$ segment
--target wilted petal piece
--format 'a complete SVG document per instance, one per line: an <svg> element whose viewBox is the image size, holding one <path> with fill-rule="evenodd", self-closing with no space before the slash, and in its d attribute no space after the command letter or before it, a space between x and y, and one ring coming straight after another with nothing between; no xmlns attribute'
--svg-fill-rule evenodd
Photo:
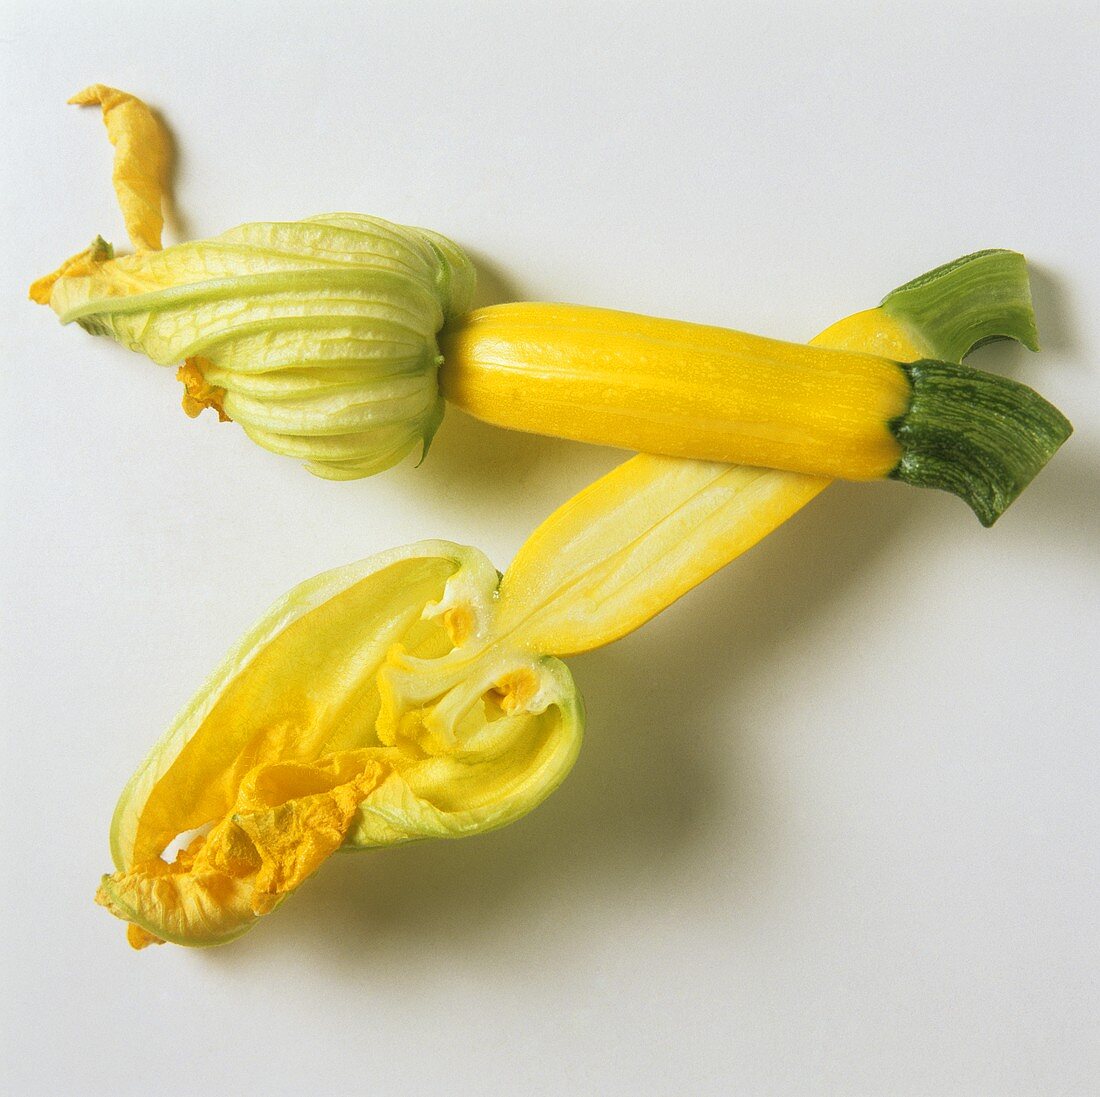
<svg viewBox="0 0 1100 1097"><path fill-rule="evenodd" d="M160 249L163 226L163 204L171 157L171 143L162 125L144 102L130 94L102 84L94 84L72 97L69 102L76 105L100 105L110 141L115 149L113 183L129 237L137 250Z"/></svg>
<svg viewBox="0 0 1100 1097"><path fill-rule="evenodd" d="M167 941L203 946L223 943L243 934L259 917L253 906L255 870L229 871L212 863L227 829L234 827L231 820L200 838L170 864L156 857L103 877L95 899L112 913L128 922L127 938L132 947L141 949L149 944Z"/></svg>
<svg viewBox="0 0 1100 1097"><path fill-rule="evenodd" d="M184 386L184 394L182 398L182 408L189 418L194 418L207 408L213 408L217 413L220 422L231 421L224 408L225 389L210 384L206 379L204 367L209 368L211 364L200 358L188 358L177 371L177 378Z"/></svg>

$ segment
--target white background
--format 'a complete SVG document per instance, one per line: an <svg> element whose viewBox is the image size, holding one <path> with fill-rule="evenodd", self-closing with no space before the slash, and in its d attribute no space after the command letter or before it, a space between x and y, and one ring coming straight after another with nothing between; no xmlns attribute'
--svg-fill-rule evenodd
<svg viewBox="0 0 1100 1097"><path fill-rule="evenodd" d="M739 5L4 3L3 431L5 496L2 815L3 1079L10 1094L894 1094L1078 1095L1098 1088L1098 559L1100 555L1100 269L1096 255L1097 23L1093 4ZM571 663L589 706L588 738L571 779L527 820L491 836L337 859L251 935L221 950L127 949L121 925L93 904L114 799L145 750L241 631L282 591L316 571L428 535L477 544L503 565L540 518L622 455L502 432L449 413L427 463L352 484L325 483L250 444L237 428L183 417L173 374L26 303L25 286L99 233L126 242L110 187L110 151L98 115L63 102L93 80L135 91L164 113L179 146L177 238L207 236L240 222L350 209L437 228L469 247L484 269L484 299L563 299L684 317L800 340L932 265L985 246L1014 246L1030 256L1044 352L988 347L973 361L1032 383L1075 421L1078 434L992 531L952 498L893 485L836 486L765 543L633 637Z"/></svg>

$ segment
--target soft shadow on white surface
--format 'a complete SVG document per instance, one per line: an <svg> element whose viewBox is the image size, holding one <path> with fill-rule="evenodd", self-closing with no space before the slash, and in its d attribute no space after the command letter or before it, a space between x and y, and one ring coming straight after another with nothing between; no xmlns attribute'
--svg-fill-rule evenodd
<svg viewBox="0 0 1100 1097"><path fill-rule="evenodd" d="M463 248L471 260L477 272L477 282L472 305L474 309L485 307L490 305L524 300L525 296L520 286L519 280L503 269L493 258L463 244Z"/></svg>
<svg viewBox="0 0 1100 1097"><path fill-rule="evenodd" d="M162 202L166 233L165 246L174 243L187 241L191 238L192 232L187 215L176 202L177 182L182 178L186 166L184 162L185 153L169 121L161 111L157 109L155 103L148 103L168 141L169 153L167 187Z"/></svg>
<svg viewBox="0 0 1100 1097"><path fill-rule="evenodd" d="M489 837L453 842L428 842L384 851L336 856L311 882L241 942L202 954L202 961L227 968L266 962L284 951L305 952L341 970L426 962L433 949L493 952L501 935L541 928L540 904L560 905L564 886L582 903L599 895L601 902L627 910L646 881L668 875L714 827L723 827L724 860L715 871L742 860L756 869L769 861L768 835L759 833L758 766L736 721L716 720L713 698L733 680L751 680L763 663L785 659L785 641L828 612L880 555L896 550L916 521L926 528L966 521L951 501L891 485L872 488L835 485L779 534L708 582L707 587L632 638L570 662L588 704L588 734L576 767L561 789L526 819Z"/></svg>
<svg viewBox="0 0 1100 1097"><path fill-rule="evenodd" d="M1083 554L1100 565L1100 448L1084 437L1071 436L1029 489L1037 498L1030 500L1024 496L1005 517L1026 530L1033 539L1036 557L1047 560L1073 552ZM1052 541L1057 538L1058 550L1052 549Z"/></svg>
<svg viewBox="0 0 1100 1097"><path fill-rule="evenodd" d="M1028 269L1034 307L1036 315L1041 351L1057 352L1070 357L1080 350L1079 328L1075 316L1075 306L1069 281L1040 262L1028 261Z"/></svg>
<svg viewBox="0 0 1100 1097"><path fill-rule="evenodd" d="M1007 340L997 341L980 348L967 358L967 364L988 372L1001 374L1040 389L1045 388L1037 379L1053 354L1071 356L1079 350L1079 337L1073 301L1065 280L1054 270L1028 260L1028 273L1040 349L1038 355L1020 344Z"/></svg>

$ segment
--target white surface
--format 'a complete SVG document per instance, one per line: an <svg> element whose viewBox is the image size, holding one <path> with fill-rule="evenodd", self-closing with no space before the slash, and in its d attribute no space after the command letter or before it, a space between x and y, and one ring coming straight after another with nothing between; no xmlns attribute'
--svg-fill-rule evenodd
<svg viewBox="0 0 1100 1097"><path fill-rule="evenodd" d="M260 4L4 4L4 471L6 495L3 797L4 1085L9 1094L809 1094L1088 1094L1098 1081L1097 728L1100 287L1095 214L1098 37L1093 5L762 5L730 15L724 7L467 4ZM122 244L105 135L96 114L65 107L65 97L94 80L134 90L164 112L180 147L176 200L192 237L244 221L350 208L438 228L483 260L489 296L561 299L646 310L801 339L930 266L983 246L1016 246L1031 257L1044 353L988 348L978 364L1028 380L1069 414L1078 434L994 530L984 531L956 499L895 486L835 487L767 542L635 636L571 664L589 705L589 738L566 786L520 825L484 838L339 859L239 944L208 952L127 949L120 925L92 903L115 796L147 747L240 632L285 588L320 569L427 535L479 544L501 564L556 503L620 459L612 452L506 434L449 414L427 463L354 484L328 484L249 444L238 429L184 419L173 375L28 305L24 287L99 232Z"/></svg>

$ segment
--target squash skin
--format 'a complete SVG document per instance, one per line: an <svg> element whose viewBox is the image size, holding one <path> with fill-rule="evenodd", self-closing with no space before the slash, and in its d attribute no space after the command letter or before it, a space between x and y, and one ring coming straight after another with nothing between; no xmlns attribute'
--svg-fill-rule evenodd
<svg viewBox="0 0 1100 1097"><path fill-rule="evenodd" d="M888 425L909 408L910 383L897 362L856 351L794 344L720 328L580 306L520 302L480 309L454 323L442 333L440 383L445 397L474 416L507 427L644 452L758 466L856 480L883 479L898 465L903 450Z"/></svg>

